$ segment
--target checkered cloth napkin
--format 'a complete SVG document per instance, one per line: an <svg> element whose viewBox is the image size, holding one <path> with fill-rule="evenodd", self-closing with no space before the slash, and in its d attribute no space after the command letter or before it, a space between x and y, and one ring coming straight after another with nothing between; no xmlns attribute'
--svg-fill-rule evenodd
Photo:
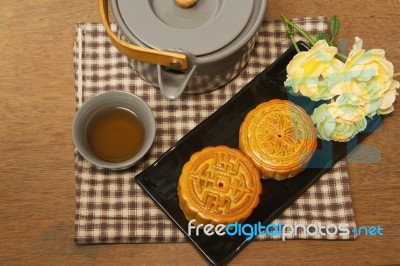
<svg viewBox="0 0 400 266"><path fill-rule="evenodd" d="M110 42L101 24L83 23L76 26L77 37L74 46L74 61L76 85L76 100L77 108L90 97L108 90L122 90L132 92L146 101L151 108L156 119L157 131L155 142L148 154L139 164L125 171L113 171L99 168L89 163L75 151L76 205L75 232L75 241L79 244L104 243L143 243L166 242L183 242L187 241L184 235L143 191L135 182L134 177L150 165L185 134L227 101L290 46L290 42L286 37L284 25L279 21L264 21L250 60L244 70L226 86L215 91L199 95L184 95L173 101L167 100L160 94L159 90L140 78L128 63L128 59L116 50ZM321 225L347 223L350 229L355 227L354 213L352 208L346 162L342 160L336 164L330 172L326 174L283 213L274 223L292 224L296 223ZM327 29L327 20L321 16L293 20L311 34ZM317 234L313 236L306 235L300 229L300 233L288 238L301 239L354 239L356 235L327 237ZM257 236L258 240L272 238ZM112 25L113 30L119 32L116 26Z"/></svg>

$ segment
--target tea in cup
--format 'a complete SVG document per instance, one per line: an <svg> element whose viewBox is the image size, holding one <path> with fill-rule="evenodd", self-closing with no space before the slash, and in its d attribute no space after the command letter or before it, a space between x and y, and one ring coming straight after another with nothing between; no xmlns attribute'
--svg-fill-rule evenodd
<svg viewBox="0 0 400 266"><path fill-rule="evenodd" d="M79 153L87 160L99 166L111 169L120 170L128 168L141 159L149 150L154 140L155 134L155 120L151 110L145 102L138 97L130 93L119 91L108 91L88 99L79 109L75 117L73 124L73 139Z"/></svg>

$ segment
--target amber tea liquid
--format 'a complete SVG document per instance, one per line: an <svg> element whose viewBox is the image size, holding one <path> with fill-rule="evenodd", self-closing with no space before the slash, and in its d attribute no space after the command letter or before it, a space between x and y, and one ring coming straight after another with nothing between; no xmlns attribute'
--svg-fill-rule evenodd
<svg viewBox="0 0 400 266"><path fill-rule="evenodd" d="M120 162L128 159L138 152L144 140L144 128L142 123L135 113L125 108L119 107L114 107L101 110L95 114L88 123L86 131L86 140L89 147L95 155L109 162Z"/></svg>

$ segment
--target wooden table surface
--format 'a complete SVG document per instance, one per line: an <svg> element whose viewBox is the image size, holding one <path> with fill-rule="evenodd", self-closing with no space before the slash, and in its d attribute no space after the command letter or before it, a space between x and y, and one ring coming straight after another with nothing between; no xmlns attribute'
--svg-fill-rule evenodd
<svg viewBox="0 0 400 266"><path fill-rule="evenodd" d="M81 22L100 22L97 1L60 1L48 0L22 1L0 0L0 227L0 264L66 265L81 264L138 264L142 265L165 264L183 265L207 263L191 244L141 244L76 246L74 242L75 188L73 148L71 126L75 111L74 76L72 58L72 46L75 35L74 24ZM400 172L398 163L400 152L400 99L395 104L395 112L384 121L382 129L369 136L365 143L376 147L380 152L380 161L375 163L353 163L349 165L350 184L357 225L379 225L384 228L384 236L361 236L355 241L277 241L253 242L232 261L230 265L293 264L343 264L347 265L378 264L400 264ZM352 45L355 35L362 37L366 48L382 48L399 73L400 70L400 0L394 0L317 0L290 1L286 0L268 0L266 19L276 19L283 13L292 18L310 15L339 16L342 28L340 38Z"/></svg>

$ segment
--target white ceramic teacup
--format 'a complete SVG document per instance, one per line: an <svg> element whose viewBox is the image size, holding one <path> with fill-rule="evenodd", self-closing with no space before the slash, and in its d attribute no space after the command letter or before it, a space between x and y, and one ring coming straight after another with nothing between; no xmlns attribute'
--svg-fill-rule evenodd
<svg viewBox="0 0 400 266"><path fill-rule="evenodd" d="M137 96L127 92L119 91L108 91L92 97L83 103L83 104L79 109L73 121L72 133L74 143L78 151L85 159L98 166L115 170L121 170L129 168L141 159L148 151L152 145L154 140L156 129L155 120L151 110L145 102ZM88 123L95 113L102 109L116 107L125 108L136 114L143 124L144 130L144 140L139 150L129 159L119 162L110 162L103 159L93 153L86 140L86 132Z"/></svg>

